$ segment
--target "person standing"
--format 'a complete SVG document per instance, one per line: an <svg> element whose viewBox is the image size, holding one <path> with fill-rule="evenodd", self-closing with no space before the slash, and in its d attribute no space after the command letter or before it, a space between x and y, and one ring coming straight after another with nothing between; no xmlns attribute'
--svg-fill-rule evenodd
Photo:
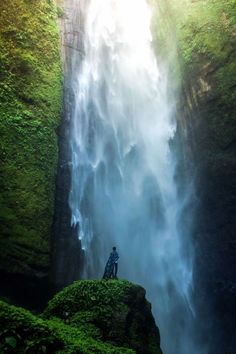
<svg viewBox="0 0 236 354"><path fill-rule="evenodd" d="M104 272L103 279L108 279L115 278L115 279L117 278L118 266L118 262L119 256L117 250L116 252L116 247L114 247L113 246L112 251L106 264L105 270Z"/></svg>
<svg viewBox="0 0 236 354"><path fill-rule="evenodd" d="M119 256L116 250L116 247L113 247L113 250L111 254L113 258L114 262L113 273L114 278L117 278L118 266L118 262Z"/></svg>

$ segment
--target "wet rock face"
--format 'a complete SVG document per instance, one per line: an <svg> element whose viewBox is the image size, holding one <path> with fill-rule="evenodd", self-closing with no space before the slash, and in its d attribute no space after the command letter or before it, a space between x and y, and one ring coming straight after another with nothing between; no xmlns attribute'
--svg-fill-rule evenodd
<svg viewBox="0 0 236 354"><path fill-rule="evenodd" d="M78 56L78 51L82 54L83 45L82 40L83 20L79 10L75 8L78 7L78 1L67 0L63 2L63 14L60 19L61 41L61 51L64 69L64 84L63 109L60 126L58 131L59 143L59 159L57 172L55 205L54 220L52 229L51 248L52 257L51 272L51 281L58 289L69 284L79 278L83 259L83 255L78 237L76 228L71 227L71 213L69 205L69 199L71 180L71 152L69 135L70 131L70 121L75 99L72 87L74 65L80 65L80 55ZM76 57L76 64L74 61Z"/></svg>
<svg viewBox="0 0 236 354"><path fill-rule="evenodd" d="M118 346L130 348L141 354L161 354L159 332L151 312L151 306L145 298L145 290L141 287L125 281L109 280L111 281L99 281L88 280L84 281L77 281L56 295L49 303L44 313L45 318L57 317L61 319L66 323L79 328L86 328L86 331L90 333L92 337L96 337L105 342Z"/></svg>
<svg viewBox="0 0 236 354"><path fill-rule="evenodd" d="M235 277L236 261L236 216L236 179L235 110L235 105L231 100L236 97L233 79L227 75L223 77L221 73L231 69L236 52L230 52L224 61L213 60L209 62L205 57L199 55L198 60L203 64L192 77L187 78L185 84L185 104L188 108L185 117L188 126L186 144L192 147L192 158L194 163L196 194L198 198L198 204L195 216L194 239L196 253L195 264L195 280L197 296L196 302L198 309L205 309L199 315L207 319L212 318L212 324L207 324L205 329L217 334L210 344L211 349L210 353L224 353L227 349L234 352L236 350L235 329L236 303L236 281Z"/></svg>
<svg viewBox="0 0 236 354"><path fill-rule="evenodd" d="M236 263L236 135L235 115L236 89L235 83L236 71L235 60L236 56L235 43L235 4L230 1L225 2L217 0L213 2L198 0L188 4L185 9L187 15L184 19L176 14L177 29L179 36L178 48L181 57L183 90L180 106L179 130L183 145L192 163L191 169L195 184L196 191L194 232L192 238L195 252L194 265L195 300L198 315L197 324L201 323L203 333L201 340L211 354L230 352L236 352L236 337L235 328L236 306L236 279L235 275Z"/></svg>

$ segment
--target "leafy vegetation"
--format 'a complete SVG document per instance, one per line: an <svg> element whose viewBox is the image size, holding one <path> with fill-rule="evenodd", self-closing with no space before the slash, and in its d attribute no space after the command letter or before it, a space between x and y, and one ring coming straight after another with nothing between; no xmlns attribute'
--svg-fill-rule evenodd
<svg viewBox="0 0 236 354"><path fill-rule="evenodd" d="M51 328L42 320L33 315L29 312L23 309L15 307L0 301L0 349L1 353L10 353L8 352L17 353L46 353L48 349L52 351L63 347L62 343L53 332Z"/></svg>
<svg viewBox="0 0 236 354"><path fill-rule="evenodd" d="M181 73L182 79L197 73L202 67L203 62L208 61L215 61L218 65L226 63L235 52L235 42L236 34L235 30L236 22L236 0L199 0L195 1L185 0L169 0L163 1L149 0L153 10L153 23L152 27L154 47L158 56L162 56L166 60L170 57L173 66L178 66L178 60L181 65Z"/></svg>
<svg viewBox="0 0 236 354"><path fill-rule="evenodd" d="M41 318L33 315L27 310L10 305L0 300L0 353L29 353L33 354L48 353L75 353L88 354L92 353L111 354L153 353L157 354L161 352L159 345L159 334L152 316L150 307L145 298L145 289L125 281L78 281L58 293L49 303Z"/></svg>
<svg viewBox="0 0 236 354"><path fill-rule="evenodd" d="M207 162L211 174L218 174L223 163L229 166L233 164L233 156L235 152L234 143L236 130L234 125L236 102L236 63L235 59L236 53L236 0L200 0L193 2L185 1L182 15L176 18L177 28L178 48L181 65L182 78L189 98L188 102L191 102L189 108L197 104L200 116L202 120L201 125L203 130L198 138L199 152Z"/></svg>
<svg viewBox="0 0 236 354"><path fill-rule="evenodd" d="M161 353L159 332L152 317L150 305L145 298L145 293L144 289L127 281L116 281L118 280L102 281L87 280L85 281L77 281L56 295L49 303L43 314L44 318L59 318L71 326L78 328L83 332L88 334L95 338L117 345L131 348L135 350L139 353Z"/></svg>
<svg viewBox="0 0 236 354"><path fill-rule="evenodd" d="M86 331L82 331L78 328L72 327L63 323L61 320L55 318L47 321L33 315L28 311L24 309L9 305L1 301L0 302L0 349L1 353L28 353L32 354L57 353L65 353L69 354L76 353L83 354L96 353L107 354L105 353L118 354L124 353L131 354L135 352L125 348L113 347L112 345L104 343L102 341L93 339Z"/></svg>
<svg viewBox="0 0 236 354"><path fill-rule="evenodd" d="M59 50L59 36L57 22L56 7L53 1L43 0L34 1L22 0L1 0L0 7L0 129L1 133L0 146L1 163L0 174L1 193L0 198L0 220L1 226L0 245L1 251L0 268L10 271L42 275L47 272L49 261L49 237L53 211L54 183L57 160L57 146L56 129L60 120L62 77Z"/></svg>
<svg viewBox="0 0 236 354"><path fill-rule="evenodd" d="M198 140L199 154L203 153L209 160L209 165L217 169L222 163L222 156L225 155L225 162L232 161L233 152L227 149L228 146L234 147L235 127L234 123L236 103L236 63L235 59L236 53L236 0L199 0L195 1L185 0L171 0L163 1L149 0L154 8L153 27L154 44L157 54L163 58L170 58L170 67L175 76L175 80L178 76L181 83L181 96L185 111L196 111L197 105L198 117L202 120L198 127L202 127L201 133L195 132L195 136ZM179 115L183 118L183 111ZM191 123L187 121L187 126Z"/></svg>

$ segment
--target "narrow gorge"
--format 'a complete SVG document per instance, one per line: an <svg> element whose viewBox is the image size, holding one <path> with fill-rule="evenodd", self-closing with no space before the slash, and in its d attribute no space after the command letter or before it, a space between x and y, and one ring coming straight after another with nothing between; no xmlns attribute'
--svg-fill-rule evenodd
<svg viewBox="0 0 236 354"><path fill-rule="evenodd" d="M236 0L88 0L32 0L2 0L0 7L0 87L1 163L0 178L2 187L0 195L1 245L0 270L2 285L0 293L2 325L7 328L7 337L0 329L0 348L5 353L13 349L21 352L32 345L32 353L58 352L63 349L65 353L126 353L130 352L176 354L232 354L236 353L235 312L236 307L235 220L235 98ZM124 281L101 281L106 261L113 246L117 247L119 258L118 277L145 287L147 300L151 302L153 315L160 332L160 338L142 289ZM42 316L44 322L5 304L5 302L41 313L52 295L64 288L48 304ZM30 322L32 326L29 338L36 332L40 342L27 342L23 334ZM41 325L48 329L54 339L51 344L41 331ZM109 307L118 294L112 317ZM19 319L16 325L11 323L11 316ZM149 330L142 329L141 317ZM51 314L55 305L56 320Z"/></svg>

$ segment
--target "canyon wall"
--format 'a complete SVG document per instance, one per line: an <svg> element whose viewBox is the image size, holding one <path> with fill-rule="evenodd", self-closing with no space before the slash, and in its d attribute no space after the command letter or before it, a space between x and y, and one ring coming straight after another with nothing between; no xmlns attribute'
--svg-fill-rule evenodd
<svg viewBox="0 0 236 354"><path fill-rule="evenodd" d="M53 1L43 0L36 1L18 0L2 0L0 4L0 64L1 68L0 91L0 119L1 141L0 145L1 153L0 181L1 185L0 202L0 220L1 224L0 239L0 268L3 287L7 292L7 287L14 287L8 291L14 294L16 285L19 293L29 283L26 279L42 280L47 278L50 265L50 236L54 205L55 178L58 152L57 145L57 129L60 121L62 94L62 73L59 47L58 8Z"/></svg>
<svg viewBox="0 0 236 354"><path fill-rule="evenodd" d="M181 78L180 97L178 111L178 130L191 167L190 174L194 180L195 188L195 217L193 235L193 240L195 257L194 264L194 280L195 304L203 334L201 340L208 346L213 353L235 352L236 346L235 336L236 282L235 276L236 262L236 199L236 127L235 122L236 98L236 24L235 1L199 0L194 2L186 1L180 2L170 1L168 9L173 19L176 31L175 37L177 45L176 49L180 64L179 71ZM210 333L216 334L211 337Z"/></svg>

